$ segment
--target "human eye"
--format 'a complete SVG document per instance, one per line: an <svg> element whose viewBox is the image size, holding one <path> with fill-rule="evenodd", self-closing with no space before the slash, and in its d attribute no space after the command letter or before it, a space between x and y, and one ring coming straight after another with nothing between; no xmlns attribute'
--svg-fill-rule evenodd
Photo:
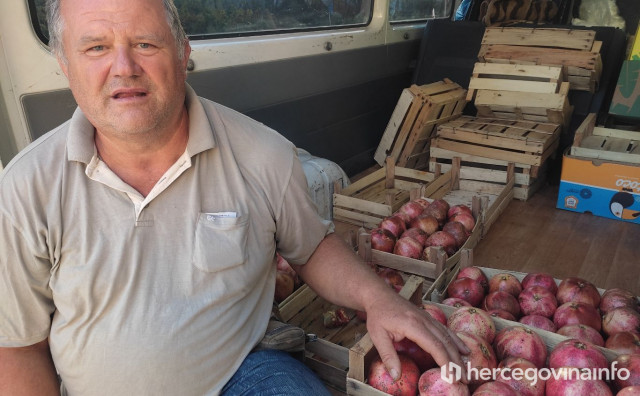
<svg viewBox="0 0 640 396"><path fill-rule="evenodd" d="M153 45L149 43L139 43L138 45L140 49L149 49L153 48Z"/></svg>

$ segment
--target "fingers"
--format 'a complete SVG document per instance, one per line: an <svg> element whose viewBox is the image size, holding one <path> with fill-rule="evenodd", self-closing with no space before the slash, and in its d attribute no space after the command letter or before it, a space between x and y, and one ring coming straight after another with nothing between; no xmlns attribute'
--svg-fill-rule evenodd
<svg viewBox="0 0 640 396"><path fill-rule="evenodd" d="M389 337L379 337L376 333L369 331L372 341L376 347L379 355L389 374L394 380L394 381L400 378L401 366L397 353Z"/></svg>
<svg viewBox="0 0 640 396"><path fill-rule="evenodd" d="M414 340L421 348L430 353L439 366L444 366L450 362L455 364L461 368L462 378L466 378L465 368L460 353L467 354L470 352L464 343L452 332L439 322L431 318L427 318L427 328L430 334L425 335L427 342L424 346L421 342Z"/></svg>

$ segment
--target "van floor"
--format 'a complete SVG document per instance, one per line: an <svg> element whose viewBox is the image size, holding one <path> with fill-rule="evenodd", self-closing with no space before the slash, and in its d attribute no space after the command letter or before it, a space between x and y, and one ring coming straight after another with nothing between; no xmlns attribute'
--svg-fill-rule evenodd
<svg viewBox="0 0 640 396"><path fill-rule="evenodd" d="M575 276L585 279L604 289L617 287L628 289L636 295L640 295L640 224L615 220L557 209L558 186L547 184L526 201L513 200L495 222L486 235L473 250L473 264L479 266L523 272L546 272L559 279ZM336 231L341 232L344 228L336 223Z"/></svg>

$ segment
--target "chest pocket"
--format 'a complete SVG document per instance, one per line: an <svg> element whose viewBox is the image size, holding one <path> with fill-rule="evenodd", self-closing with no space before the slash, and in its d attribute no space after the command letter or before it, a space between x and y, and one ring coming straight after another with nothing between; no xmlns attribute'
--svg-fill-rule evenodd
<svg viewBox="0 0 640 396"><path fill-rule="evenodd" d="M239 266L245 263L248 255L247 248L247 243L248 227L249 221L248 216L234 217L218 217L214 215L205 213L200 213L195 235L195 244L192 262L193 265L203 271L212 273L228 269Z"/></svg>

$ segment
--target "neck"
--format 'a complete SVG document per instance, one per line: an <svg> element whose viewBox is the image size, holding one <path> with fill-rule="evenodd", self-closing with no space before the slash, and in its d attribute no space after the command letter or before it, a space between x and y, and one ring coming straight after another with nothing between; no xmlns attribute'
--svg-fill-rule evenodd
<svg viewBox="0 0 640 396"><path fill-rule="evenodd" d="M96 130L95 137L95 142L98 154L114 173L144 196L148 194L157 182L185 151L188 140L188 113L184 108L175 127L161 131L151 131L141 136L128 136L124 138Z"/></svg>

